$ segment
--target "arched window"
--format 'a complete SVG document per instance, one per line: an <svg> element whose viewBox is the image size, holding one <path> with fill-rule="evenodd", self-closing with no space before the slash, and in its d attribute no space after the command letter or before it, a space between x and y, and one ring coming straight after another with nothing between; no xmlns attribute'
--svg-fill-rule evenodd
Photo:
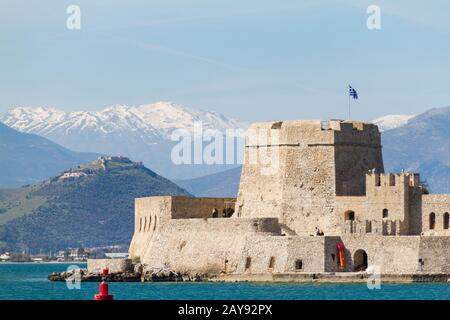
<svg viewBox="0 0 450 320"><path fill-rule="evenodd" d="M443 218L443 229L449 229L449 213L447 212L445 212Z"/></svg>
<svg viewBox="0 0 450 320"><path fill-rule="evenodd" d="M433 212L431 212L429 216L429 229L431 230L435 228L435 213Z"/></svg>
<svg viewBox="0 0 450 320"><path fill-rule="evenodd" d="M384 218L388 218L389 214L389 213L388 209L384 208L386 209L383 209L382 213L382 217Z"/></svg>
<svg viewBox="0 0 450 320"><path fill-rule="evenodd" d="M301 259L297 259L295 262L295 269L297 270L301 270L303 268L303 264Z"/></svg>
<svg viewBox="0 0 450 320"><path fill-rule="evenodd" d="M354 211L349 210L345 212L344 215L344 219L347 220L354 221L355 219L355 215Z"/></svg>

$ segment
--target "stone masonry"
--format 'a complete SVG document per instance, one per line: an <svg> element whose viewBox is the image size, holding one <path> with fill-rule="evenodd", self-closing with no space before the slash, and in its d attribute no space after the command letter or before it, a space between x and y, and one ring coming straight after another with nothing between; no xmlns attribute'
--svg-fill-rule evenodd
<svg viewBox="0 0 450 320"><path fill-rule="evenodd" d="M421 184L419 174L406 172L392 174L384 173L379 130L375 125L356 121L331 120L327 122L315 121L287 121L253 124L249 130L245 147L245 157L237 199L176 197L169 196L140 198L135 201L135 230L129 251L130 257L152 268L164 268L185 274L202 275L210 277L225 275L235 276L340 272L360 271L370 266L378 266L383 274L392 275L450 274L450 232L449 227L450 195L430 195ZM345 261L342 269L337 244L345 246Z"/></svg>

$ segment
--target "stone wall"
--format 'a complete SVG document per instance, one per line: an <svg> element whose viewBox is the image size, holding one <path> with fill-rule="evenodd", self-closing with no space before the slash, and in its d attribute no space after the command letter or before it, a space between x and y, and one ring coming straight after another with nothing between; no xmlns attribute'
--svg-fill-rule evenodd
<svg viewBox="0 0 450 320"><path fill-rule="evenodd" d="M131 256L139 257L143 255L143 249L148 247L156 231L161 227L175 219L204 218L211 218L213 215L213 210L216 209L220 218L223 214L224 209L230 209L234 210L235 199L231 198L197 198L181 196L158 196L154 197L137 198L135 201L135 226L133 238L129 250Z"/></svg>
<svg viewBox="0 0 450 320"><path fill-rule="evenodd" d="M235 218L212 218L210 219L175 219L164 225L157 232L140 256L142 262L152 267L161 268L167 268L192 274L214 274L219 273L226 269L233 270L237 268L245 246L249 238L256 237L272 238L280 235L280 229L276 219L272 218L239 219Z"/></svg>
<svg viewBox="0 0 450 320"><path fill-rule="evenodd" d="M444 227L445 214L450 211L450 195L424 195L419 175L410 173L384 174L381 156L380 135L376 126L359 122L286 121L254 124L250 129L258 133L269 133L265 140L247 138L238 199L175 197L154 197L135 199L135 231L130 248L130 257L137 258L150 267L171 269L181 273L205 275L290 274L329 272L340 271L337 244L342 242L346 249L346 271L354 271L356 265L361 264L365 253L369 265L380 266L382 274L403 275L450 272L450 244L449 229ZM235 209L233 217L222 217L226 209ZM435 214L434 228L430 229L430 212ZM318 228L326 236L315 236Z"/></svg>
<svg viewBox="0 0 450 320"><path fill-rule="evenodd" d="M380 135L375 125L352 122L331 121L325 125L319 121L290 121L254 124L249 132L267 133L268 139L261 141L247 138L245 150L245 155L237 204L239 215L243 217L277 217L285 225L300 235L314 234L316 227L329 234L338 233L338 226L333 220L336 195L360 195L365 193L365 173L374 168L383 172L381 156ZM274 159L270 164L276 170L267 170L269 165L263 159ZM275 135L278 139L270 140Z"/></svg>
<svg viewBox="0 0 450 320"><path fill-rule="evenodd" d="M390 237L384 236L365 236L354 235L350 236L341 236L346 249L346 261L348 261L346 271L353 271L353 264L354 256L357 250L363 250L367 253L368 261L368 265L375 265L380 267L382 273L389 274L411 274L424 272L425 273L442 273L449 272L450 264L450 251L448 250L450 243L450 238L446 237L402 236L394 236ZM419 258L426 262L421 268Z"/></svg>
<svg viewBox="0 0 450 320"><path fill-rule="evenodd" d="M87 268L89 273L100 274L102 273L103 269L108 268L110 274L113 273L119 273L128 272L133 270L132 263L132 259L88 259L87 264Z"/></svg>
<svg viewBox="0 0 450 320"><path fill-rule="evenodd" d="M348 233L349 227L344 223L348 216L349 212L353 212L355 222L353 227L358 229L365 228L370 233L389 235L419 235L421 230L421 200L422 190L419 184L419 178L417 174L406 173L394 174L386 174L370 173L366 175L366 196L346 196L336 197L336 213L334 217L334 222L336 225L340 224L343 233Z"/></svg>
<svg viewBox="0 0 450 320"><path fill-rule="evenodd" d="M424 234L429 235L441 235L450 236L450 230L448 226L444 226L446 218L450 212L450 195L434 194L436 195L423 195L422 200L422 227ZM430 229L430 216L433 212L435 221L433 229Z"/></svg>

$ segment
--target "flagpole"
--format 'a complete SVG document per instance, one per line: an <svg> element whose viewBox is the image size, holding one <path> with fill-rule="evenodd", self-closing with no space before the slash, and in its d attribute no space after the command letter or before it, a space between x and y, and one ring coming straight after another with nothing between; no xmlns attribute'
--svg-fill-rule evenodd
<svg viewBox="0 0 450 320"><path fill-rule="evenodd" d="M349 92L348 97L349 95L348 100L349 100L348 103L348 108L349 122L351 119L351 112L350 105L351 101L350 103L351 97Z"/></svg>

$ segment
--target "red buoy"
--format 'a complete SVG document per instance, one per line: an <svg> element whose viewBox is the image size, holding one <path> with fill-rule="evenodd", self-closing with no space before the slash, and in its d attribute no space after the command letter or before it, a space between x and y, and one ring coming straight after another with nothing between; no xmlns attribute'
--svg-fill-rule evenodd
<svg viewBox="0 0 450 320"><path fill-rule="evenodd" d="M102 274L103 278L101 283L100 284L99 289L99 293L94 296L94 300L106 301L107 300L113 300L113 295L109 294L108 289L108 285L106 282L106 276L107 278L109 272L108 268L104 268L106 269L103 269Z"/></svg>

